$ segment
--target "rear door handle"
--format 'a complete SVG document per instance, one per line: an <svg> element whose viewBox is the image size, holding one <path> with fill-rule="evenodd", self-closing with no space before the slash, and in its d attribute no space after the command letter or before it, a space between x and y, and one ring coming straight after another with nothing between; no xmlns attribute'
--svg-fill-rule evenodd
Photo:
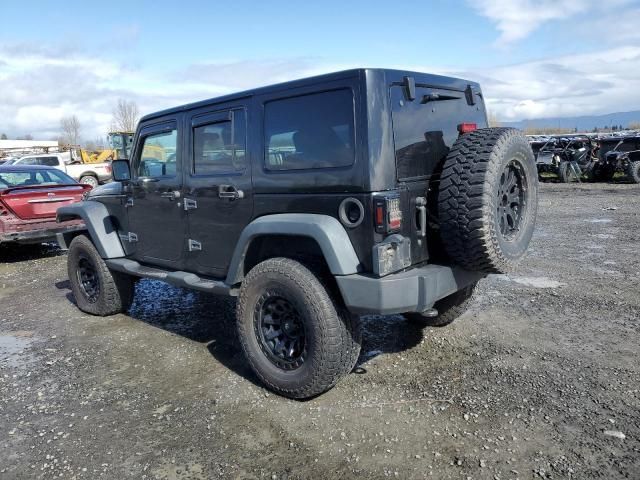
<svg viewBox="0 0 640 480"><path fill-rule="evenodd" d="M426 237L426 204L427 202L425 197L416 197L416 208L419 214L419 223L418 228L420 237Z"/></svg>
<svg viewBox="0 0 640 480"><path fill-rule="evenodd" d="M221 198L233 200L240 199L244 198L244 192L235 188L234 186L230 185L218 185L218 197Z"/></svg>

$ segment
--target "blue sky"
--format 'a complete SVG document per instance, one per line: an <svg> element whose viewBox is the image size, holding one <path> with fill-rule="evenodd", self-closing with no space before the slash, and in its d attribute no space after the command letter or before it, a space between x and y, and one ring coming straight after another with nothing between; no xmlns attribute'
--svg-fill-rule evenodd
<svg viewBox="0 0 640 480"><path fill-rule="evenodd" d="M640 1L623 0L596 1L592 0L483 0L383 2L379 1L273 2L210 2L186 1L101 2L3 2L0 6L0 131L15 135L55 136L62 116L76 113L83 124L83 137L94 138L108 130L112 109L119 97L137 101L143 113L166 107L256 86L356 66L372 66L414 69L475 79L482 83L491 110L502 120L599 113L640 109Z"/></svg>

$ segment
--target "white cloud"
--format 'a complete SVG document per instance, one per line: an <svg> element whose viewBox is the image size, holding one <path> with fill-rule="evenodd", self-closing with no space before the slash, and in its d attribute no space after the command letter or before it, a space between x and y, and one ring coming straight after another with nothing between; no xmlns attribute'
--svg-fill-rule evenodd
<svg viewBox="0 0 640 480"><path fill-rule="evenodd" d="M195 64L177 71L155 71L132 68L104 58L80 53L72 49L52 49L26 44L0 45L0 132L13 136L29 134L46 139L59 135L60 118L73 114L77 115L82 125L81 137L91 139L105 135L109 128L112 110L120 97L137 102L143 114L177 105L222 95L248 88L306 76L318 64L308 59L278 59L271 61L243 61Z"/></svg>
<svg viewBox="0 0 640 480"><path fill-rule="evenodd" d="M501 33L495 45L503 46L524 39L546 22L566 20L571 17L580 14L586 14L595 10L609 10L627 4L631 0L608 0L606 3L598 0L468 0L469 5L481 15L491 20Z"/></svg>
<svg viewBox="0 0 640 480"><path fill-rule="evenodd" d="M637 74L640 70L640 46L607 49L602 51L562 57L470 72L463 72L462 75L480 79L490 108L503 120L526 119L559 116L574 116L635 110L640 108L640 78Z"/></svg>
<svg viewBox="0 0 640 480"><path fill-rule="evenodd" d="M22 45L0 46L0 132L13 136L31 134L45 140L59 135L60 118L75 113L81 120L83 138L91 140L108 132L112 109L119 98L136 101L144 113L262 85L359 66L353 63L333 64L321 59L305 58L200 63L171 71L156 72L148 69L134 69L100 57L84 55L72 50L45 50ZM502 120L515 120L557 116L574 116L640 109L640 46L634 45L569 56L564 56L498 67L489 66L472 70L449 66L397 64L394 68L414 70L461 77L481 82L488 107Z"/></svg>

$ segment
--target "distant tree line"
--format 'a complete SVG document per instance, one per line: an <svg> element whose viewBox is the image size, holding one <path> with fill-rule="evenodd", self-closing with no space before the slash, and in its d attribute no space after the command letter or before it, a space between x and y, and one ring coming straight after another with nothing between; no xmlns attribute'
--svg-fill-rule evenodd
<svg viewBox="0 0 640 480"><path fill-rule="evenodd" d="M562 127L543 127L525 126L524 132L529 135L558 135L576 133L586 133L587 129L580 132L577 127L572 128ZM608 133L625 130L640 130L640 122L632 122L625 127L622 124L618 125L609 125L601 127L595 127L590 131L593 133ZM487 116L489 127L498 127L502 125L495 114L491 111L487 110Z"/></svg>
<svg viewBox="0 0 640 480"><path fill-rule="evenodd" d="M87 140L82 138L82 124L77 115L69 115L61 119L59 128L60 134L52 139L62 145L78 147L79 146L91 151L100 150L106 148L105 137L99 137L94 140ZM138 105L133 101L128 101L124 99L118 99L117 103L112 110L112 119L109 131L132 132L136 129L140 116ZM35 138L31 134L27 134L13 138L16 140L32 140ZM8 140L9 138L6 133L0 133L0 140Z"/></svg>
<svg viewBox="0 0 640 480"><path fill-rule="evenodd" d="M33 140L34 138L31 134L27 134L25 135L19 136L11 140ZM9 139L7 135L4 133L0 133L0 140L7 140Z"/></svg>

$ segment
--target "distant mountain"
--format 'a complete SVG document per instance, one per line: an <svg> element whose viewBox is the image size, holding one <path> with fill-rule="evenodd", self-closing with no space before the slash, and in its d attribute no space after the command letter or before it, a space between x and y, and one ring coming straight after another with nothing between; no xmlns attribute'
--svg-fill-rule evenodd
<svg viewBox="0 0 640 480"><path fill-rule="evenodd" d="M612 113L608 114L572 117L554 117L548 118L530 119L513 122L500 122L504 126L513 127L524 130L528 128L555 128L572 129L576 128L581 132L590 132L596 127L600 129L605 127L618 126L622 125L625 128L634 123L640 123L640 110L635 111Z"/></svg>

